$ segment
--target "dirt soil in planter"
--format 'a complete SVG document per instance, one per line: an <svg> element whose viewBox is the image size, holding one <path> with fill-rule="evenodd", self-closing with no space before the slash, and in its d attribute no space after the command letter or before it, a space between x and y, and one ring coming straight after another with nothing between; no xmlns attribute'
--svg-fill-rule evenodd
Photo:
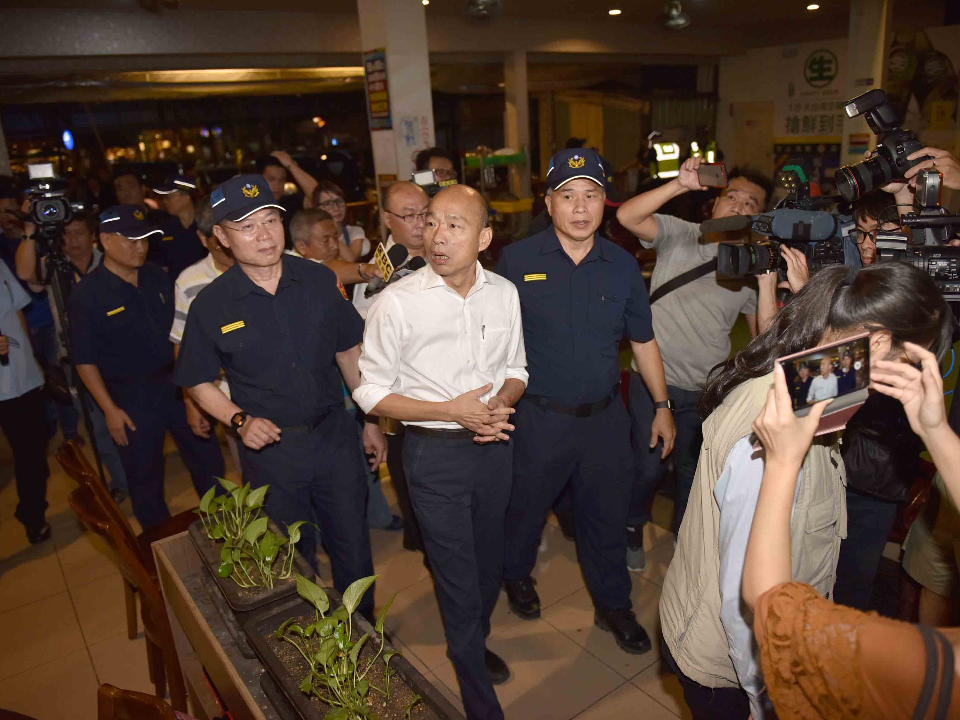
<svg viewBox="0 0 960 720"><path fill-rule="evenodd" d="M415 695L414 691L407 685L399 674L393 674L390 683L390 698L386 697L371 687L368 697L372 704L371 709L377 720L406 720L406 709L412 701ZM291 643L277 639L273 632L265 637L271 649L281 661L283 665L299 685L310 669L300 652ZM382 689L386 687L385 667L381 655L376 661L366 676L370 683ZM359 667L365 668L375 656L379 647L379 640L371 636L365 643L359 656ZM410 716L412 720L441 720L422 699L412 708ZM317 709L321 718L333 708L311 694L310 700ZM315 615L302 615L295 621L303 627L315 621ZM354 640L360 636L355 626L354 631Z"/></svg>
<svg viewBox="0 0 960 720"><path fill-rule="evenodd" d="M274 577L274 586L271 588L264 586L244 588L238 584L231 577L219 579L232 583L239 597L245 599L254 598L267 592L271 592L276 589L294 585L296 581L295 575L298 569L295 561L292 576L286 579L281 579ZM218 566L220 562L220 552L224 542L212 540L203 532L202 537L207 546L204 559L210 561L212 572L216 575ZM273 565L274 570L279 570L288 559L287 552L280 551ZM255 564L251 560L249 574L254 581L258 581L261 575Z"/></svg>

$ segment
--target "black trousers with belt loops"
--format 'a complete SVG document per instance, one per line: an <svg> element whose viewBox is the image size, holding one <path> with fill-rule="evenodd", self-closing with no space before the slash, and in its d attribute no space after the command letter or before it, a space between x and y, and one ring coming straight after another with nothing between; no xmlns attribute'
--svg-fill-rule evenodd
<svg viewBox="0 0 960 720"><path fill-rule="evenodd" d="M486 670L484 658L487 637L490 632L490 618L498 598L503 564L505 518L511 490L512 442L476 444L471 437L451 439L419 435L407 427L404 443L404 465L414 511L419 521L432 571L450 656L453 662L468 720L503 720L504 715Z"/></svg>
<svg viewBox="0 0 960 720"><path fill-rule="evenodd" d="M269 484L265 500L265 511L281 528L298 521L317 522L331 564L335 589L342 594L353 581L374 574L369 532L366 517L367 490L366 471L357 449L356 420L343 407L331 409L313 428L284 429L280 441L255 451L239 443L243 478L254 488ZM316 571L316 534L311 526L304 525L297 548ZM368 617L372 617L374 592L372 586L365 594L357 610Z"/></svg>

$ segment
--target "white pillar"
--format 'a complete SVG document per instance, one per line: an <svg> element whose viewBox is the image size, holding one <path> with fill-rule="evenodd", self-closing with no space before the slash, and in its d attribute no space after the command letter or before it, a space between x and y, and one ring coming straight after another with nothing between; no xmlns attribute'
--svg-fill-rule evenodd
<svg viewBox="0 0 960 720"><path fill-rule="evenodd" d="M519 198L531 197L530 142L529 103L528 91L526 51L522 50L514 50L506 55L504 66L506 100L505 121L505 145L527 155L526 165L511 167L510 178L511 192Z"/></svg>
<svg viewBox="0 0 960 720"><path fill-rule="evenodd" d="M851 0L848 35L846 82L846 95L843 100L850 100L874 88L882 88L884 79L886 50L890 33L893 0ZM841 164L845 165L862 161L864 155L850 152L850 134L870 134L870 148L876 147L876 139L862 117L852 118L844 117L841 156Z"/></svg>
<svg viewBox="0 0 960 720"><path fill-rule="evenodd" d="M373 154L378 187L393 180L410 180L416 153L435 144L434 122L431 93L425 13L421 0L358 0L361 46L365 57L372 51L383 49L389 109L390 129L371 128ZM379 70L374 69L376 82L383 80ZM372 68L368 66L367 73L369 82Z"/></svg>

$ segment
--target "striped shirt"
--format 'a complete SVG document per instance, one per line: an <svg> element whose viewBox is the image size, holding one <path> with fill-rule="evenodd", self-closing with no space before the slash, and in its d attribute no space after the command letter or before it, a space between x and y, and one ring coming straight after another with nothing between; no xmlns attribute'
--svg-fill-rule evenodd
<svg viewBox="0 0 960 720"><path fill-rule="evenodd" d="M169 337L170 341L178 345L181 343L187 317L190 306L200 291L223 273L215 267L213 256L209 253L205 258L185 268L178 277L174 285L175 310L174 318ZM230 393L226 380L221 376L217 384L220 389L229 399Z"/></svg>

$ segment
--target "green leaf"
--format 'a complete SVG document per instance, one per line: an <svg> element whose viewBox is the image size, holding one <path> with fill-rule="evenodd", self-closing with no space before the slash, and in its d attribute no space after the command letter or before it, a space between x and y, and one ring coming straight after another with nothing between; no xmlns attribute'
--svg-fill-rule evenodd
<svg viewBox="0 0 960 720"><path fill-rule="evenodd" d="M326 639L321 643L319 651L316 654L314 659L318 662L325 666L327 666L332 658L337 652L339 648L336 639L331 637Z"/></svg>
<svg viewBox="0 0 960 720"><path fill-rule="evenodd" d="M233 572L234 568L234 563L230 562L222 562L218 568L218 573L219 577L223 578L227 578L231 576Z"/></svg>
<svg viewBox="0 0 960 720"><path fill-rule="evenodd" d="M347 708L343 707L333 709L324 716L324 720L348 720L349 716L349 712Z"/></svg>
<svg viewBox="0 0 960 720"><path fill-rule="evenodd" d="M232 496L226 496L221 499L220 504L221 508L226 512L232 512L235 508L235 502Z"/></svg>
<svg viewBox="0 0 960 720"><path fill-rule="evenodd" d="M245 499L245 505L249 508L254 508L261 507L263 503L265 495L268 489L269 485L263 485L254 490L250 490Z"/></svg>
<svg viewBox="0 0 960 720"><path fill-rule="evenodd" d="M305 693L309 693L313 690L312 676L307 676L302 682L299 687L300 690Z"/></svg>
<svg viewBox="0 0 960 720"><path fill-rule="evenodd" d="M385 665L389 668L389 663L391 659L395 656L401 655L400 651L388 651L382 655Z"/></svg>
<svg viewBox="0 0 960 720"><path fill-rule="evenodd" d="M331 616L335 620L339 620L345 623L349 620L349 615L345 607L342 605L337 608Z"/></svg>
<svg viewBox="0 0 960 720"><path fill-rule="evenodd" d="M333 633L336 626L336 621L332 618L323 618L318 625L318 632L321 637L324 638L330 637Z"/></svg>
<svg viewBox="0 0 960 720"><path fill-rule="evenodd" d="M292 623L288 628L289 632L293 633L302 637L304 634L304 630L300 625L296 623Z"/></svg>
<svg viewBox="0 0 960 720"><path fill-rule="evenodd" d="M243 534L243 538L248 544L255 545L259 537L264 534L267 528L268 521L267 517L261 517L249 524Z"/></svg>
<svg viewBox="0 0 960 720"><path fill-rule="evenodd" d="M221 539L224 537L222 525L216 525L210 530L209 537L214 540Z"/></svg>
<svg viewBox="0 0 960 720"><path fill-rule="evenodd" d="M304 629L304 633L305 637L311 637L314 633L316 631L317 623L315 622L310 624Z"/></svg>
<svg viewBox="0 0 960 720"><path fill-rule="evenodd" d="M343 597L343 604L350 616L354 613L367 589L373 584L379 575L375 575L359 579L353 582L345 591Z"/></svg>
<svg viewBox="0 0 960 720"><path fill-rule="evenodd" d="M217 478L218 481L223 488L229 493L230 493L239 487L237 484L231 481L224 478Z"/></svg>
<svg viewBox="0 0 960 720"><path fill-rule="evenodd" d="M356 686L356 690L358 694L361 698L365 698L369 692L370 683L367 679L363 679L358 682Z"/></svg>
<svg viewBox="0 0 960 720"><path fill-rule="evenodd" d="M232 562L232 552L230 547L225 545L225 546L221 548L220 555L222 563L228 563Z"/></svg>
<svg viewBox="0 0 960 720"><path fill-rule="evenodd" d="M260 542L259 547L259 552L266 565L271 566L276 558L277 553L280 547L277 536L271 531L267 530Z"/></svg>
<svg viewBox="0 0 960 720"><path fill-rule="evenodd" d="M396 597L397 593L394 594L383 607L378 615L375 626L375 629L378 634L382 634L385 619L390 608Z"/></svg>
<svg viewBox="0 0 960 720"><path fill-rule="evenodd" d="M413 699L408 705L405 710L405 715L408 720L410 720L413 707L422 699L420 695L414 695Z"/></svg>
<svg viewBox="0 0 960 720"><path fill-rule="evenodd" d="M301 533L300 532L300 527L307 521L297 521L292 524L287 526L287 533L291 546L295 544L299 541Z"/></svg>
<svg viewBox="0 0 960 720"><path fill-rule="evenodd" d="M250 486L248 482L247 484L242 486L237 492L236 499L238 507L243 507L246 499L250 491Z"/></svg>
<svg viewBox="0 0 960 720"><path fill-rule="evenodd" d="M357 659L361 651L362 647L368 638L370 633L365 633L353 646L350 650L348 656L355 667L357 664Z"/></svg>
<svg viewBox="0 0 960 720"><path fill-rule="evenodd" d="M199 510L204 513L209 513L210 509L210 504L216 492L216 486L212 486L204 495L201 499L199 505Z"/></svg>
<svg viewBox="0 0 960 720"><path fill-rule="evenodd" d="M296 580L297 592L302 598L310 603L322 614L326 612L329 608L329 600L325 592L317 585L308 579L297 573Z"/></svg>
<svg viewBox="0 0 960 720"><path fill-rule="evenodd" d="M294 622L295 618L290 618L285 621L282 624L276 631L276 639L281 640L287 628Z"/></svg>

